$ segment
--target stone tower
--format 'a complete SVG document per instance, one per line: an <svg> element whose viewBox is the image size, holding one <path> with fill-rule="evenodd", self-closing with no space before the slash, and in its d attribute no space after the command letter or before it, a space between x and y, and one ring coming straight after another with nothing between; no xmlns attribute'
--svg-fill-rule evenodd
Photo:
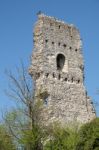
<svg viewBox="0 0 99 150"><path fill-rule="evenodd" d="M35 25L34 32L34 46L31 66L29 72L35 81L36 87L36 96L39 91L41 91L43 106L42 112L40 113L42 121L47 124L52 122L55 121L59 121L63 124L64 124L71 121L77 121L83 123L87 122L91 120L96 117L95 111L93 105L93 104L90 98L87 94L84 84L84 66L82 52L82 45L80 37L79 32L75 26L74 25L65 23L53 17L50 17L43 14L38 14L38 20Z"/></svg>

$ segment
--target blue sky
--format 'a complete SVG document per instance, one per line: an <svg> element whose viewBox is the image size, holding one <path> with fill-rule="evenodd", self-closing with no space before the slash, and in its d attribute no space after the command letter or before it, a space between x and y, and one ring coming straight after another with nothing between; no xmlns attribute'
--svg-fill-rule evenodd
<svg viewBox="0 0 99 150"><path fill-rule="evenodd" d="M30 56L32 52L33 46L33 26L35 22L37 19L36 13L40 10L44 13L50 16L53 16L65 21L66 22L76 25L80 32L83 43L83 51L85 63L85 83L88 93L92 98L94 102L99 102L99 97L96 93L99 88L99 0L0 0L0 111L5 108L10 106L14 104L12 102L5 94L3 90L7 88L8 82L7 78L4 72L6 68L7 69L10 70L15 71L15 66L20 65L20 58L24 61L26 65L30 63ZM99 117L99 106L96 107L97 114Z"/></svg>

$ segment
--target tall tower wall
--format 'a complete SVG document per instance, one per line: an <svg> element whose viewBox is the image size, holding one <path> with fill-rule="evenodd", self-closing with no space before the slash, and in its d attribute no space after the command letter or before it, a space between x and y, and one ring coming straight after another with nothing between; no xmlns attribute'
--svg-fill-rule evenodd
<svg viewBox="0 0 99 150"><path fill-rule="evenodd" d="M34 32L34 46L31 66L29 71L31 75L35 81L36 85L36 95L41 91L42 95L43 107L41 114L41 120L45 123L50 123L54 121L59 121L64 124L65 123L72 121L77 121L83 123L87 122L95 118L95 112L91 99L87 95L87 93L84 84L84 65L82 51L82 44L79 33L78 29L73 25L68 24L58 20L53 17L49 17L44 15L45 14L39 14L38 16L38 20L35 25Z"/></svg>

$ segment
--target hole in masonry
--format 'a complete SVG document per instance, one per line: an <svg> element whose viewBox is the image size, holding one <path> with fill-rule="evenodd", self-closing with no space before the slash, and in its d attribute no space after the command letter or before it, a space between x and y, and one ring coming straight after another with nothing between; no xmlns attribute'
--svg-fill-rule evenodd
<svg viewBox="0 0 99 150"><path fill-rule="evenodd" d="M71 82L73 83L73 78L72 76Z"/></svg>
<svg viewBox="0 0 99 150"><path fill-rule="evenodd" d="M36 78L38 79L40 77L40 73L36 73Z"/></svg>
<svg viewBox="0 0 99 150"><path fill-rule="evenodd" d="M55 73L53 73L53 78L55 78Z"/></svg>
<svg viewBox="0 0 99 150"><path fill-rule="evenodd" d="M41 93L40 92L39 97L43 100L43 104L47 106L48 104L49 95L47 91L45 91Z"/></svg>
<svg viewBox="0 0 99 150"><path fill-rule="evenodd" d="M51 43L54 45L54 42Z"/></svg>
<svg viewBox="0 0 99 150"><path fill-rule="evenodd" d="M44 105L46 105L47 107L48 103L48 97L45 97L44 100Z"/></svg>
<svg viewBox="0 0 99 150"><path fill-rule="evenodd" d="M80 80L78 78L78 83L80 83Z"/></svg>
<svg viewBox="0 0 99 150"><path fill-rule="evenodd" d="M65 47L63 48L66 48L66 44L62 45Z"/></svg>
<svg viewBox="0 0 99 150"><path fill-rule="evenodd" d="M67 78L63 79L66 81L67 81Z"/></svg>
<svg viewBox="0 0 99 150"><path fill-rule="evenodd" d="M78 67L83 71L84 71L84 67L85 66L81 65Z"/></svg>
<svg viewBox="0 0 99 150"><path fill-rule="evenodd" d="M61 76L59 73L58 78L60 81Z"/></svg>
<svg viewBox="0 0 99 150"><path fill-rule="evenodd" d="M46 38L45 42L48 43L48 40Z"/></svg>
<svg viewBox="0 0 99 150"><path fill-rule="evenodd" d="M58 54L56 60L57 66L57 70L62 70L64 66L65 60L65 56L62 54Z"/></svg>
<svg viewBox="0 0 99 150"><path fill-rule="evenodd" d="M52 26L52 23L50 23L50 26Z"/></svg>
<svg viewBox="0 0 99 150"><path fill-rule="evenodd" d="M72 48L73 47L70 47L70 51Z"/></svg>
<svg viewBox="0 0 99 150"><path fill-rule="evenodd" d="M48 77L49 75L49 73L46 73L45 76Z"/></svg>
<svg viewBox="0 0 99 150"><path fill-rule="evenodd" d="M58 46L60 46L60 42L59 41Z"/></svg>

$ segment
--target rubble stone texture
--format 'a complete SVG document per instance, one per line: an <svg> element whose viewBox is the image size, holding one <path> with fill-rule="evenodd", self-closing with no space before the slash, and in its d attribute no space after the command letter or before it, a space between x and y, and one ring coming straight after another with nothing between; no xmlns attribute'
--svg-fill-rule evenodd
<svg viewBox="0 0 99 150"><path fill-rule="evenodd" d="M77 121L83 123L85 123L95 118L96 116L93 104L90 98L87 94L84 84L84 64L82 52L82 44L78 30L74 25L65 23L53 17L50 17L43 14L39 14L38 16L38 20L35 25L34 32L34 46L31 65L29 71L30 74L35 82L36 88L36 95L37 97L37 93L41 92L43 104L41 114L40 112L42 123L47 124L51 123L54 121L58 121L62 123L63 124L73 121Z"/></svg>

